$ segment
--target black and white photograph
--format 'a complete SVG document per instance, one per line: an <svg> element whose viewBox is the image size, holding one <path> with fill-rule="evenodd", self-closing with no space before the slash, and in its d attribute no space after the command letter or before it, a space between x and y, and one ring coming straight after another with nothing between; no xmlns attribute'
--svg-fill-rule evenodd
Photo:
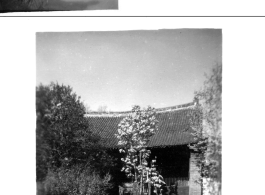
<svg viewBox="0 0 265 195"><path fill-rule="evenodd" d="M1 0L0 3L0 13L2 12L6 13L11 12L40 12L61 11L74 11L95 10L118 10L118 0Z"/></svg>
<svg viewBox="0 0 265 195"><path fill-rule="evenodd" d="M222 29L207 28L195 29L177 29L141 30L60 32L36 32L36 175L36 187L37 195L129 195L221 195L222 187ZM56 4L55 0L50 4L52 8L61 9L63 5Z"/></svg>

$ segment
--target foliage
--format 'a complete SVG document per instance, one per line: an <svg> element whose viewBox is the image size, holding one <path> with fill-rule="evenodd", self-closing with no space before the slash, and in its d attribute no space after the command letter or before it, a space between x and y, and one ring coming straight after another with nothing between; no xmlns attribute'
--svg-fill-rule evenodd
<svg viewBox="0 0 265 195"><path fill-rule="evenodd" d="M155 191L158 187L158 189L162 187L165 183L163 178L159 173L156 168L155 162L156 164L156 159L153 159L151 162L151 163L150 167L146 167L146 171L144 175L143 174L143 178L147 184L148 183L150 182L155 188Z"/></svg>
<svg viewBox="0 0 265 195"><path fill-rule="evenodd" d="M84 115L86 110L79 97L73 92L71 87L52 83L48 86L38 85L36 92L37 130L36 128L37 146L37 180L43 180L46 174L48 169L56 169L62 167L69 168L72 166L79 164L85 164L89 165L91 169L103 174L109 170L113 164L112 159L105 151L102 139L97 135L90 131L87 119Z"/></svg>
<svg viewBox="0 0 265 195"><path fill-rule="evenodd" d="M117 137L119 140L118 145L121 145L123 149L120 149L120 152L126 154L126 157L121 159L125 164L124 170L126 174L130 177L135 177L135 181L137 181L141 167L139 160L140 152L143 160L149 157L151 151L146 149L147 142L157 129L156 125L157 121L154 116L154 110L150 106L146 111L141 111L139 106L134 106L132 110L132 114L129 115L122 120L119 125Z"/></svg>
<svg viewBox="0 0 265 195"><path fill-rule="evenodd" d="M201 163L202 176L207 180L206 188L211 189L209 193L212 194L217 194L221 192L221 162L222 156L221 149L222 141L221 143L222 115L222 65L217 65L213 70L210 77L207 76L207 80L205 81L203 89L195 93L195 99L199 100L201 104L197 104L191 117L191 125L194 130L194 134L198 141L196 144L190 145L190 149L191 148L198 152L199 157L197 165L200 166Z"/></svg>
<svg viewBox="0 0 265 195"><path fill-rule="evenodd" d="M125 154L125 158L120 159L125 163L122 171L125 171L126 175L134 179L134 182L138 182L142 185L143 182L150 182L157 187L160 187L163 182L163 178L158 173L155 169L155 167L148 168L148 164L147 160L150 155L151 151L147 149L147 145L150 140L151 136L153 136L158 129L157 125L158 123L155 116L155 112L154 108L149 107L146 109L141 110L140 106L134 106L131 113L120 122L118 130L118 134L116 135L119 140L118 145L122 146L121 147L120 152Z"/></svg>
<svg viewBox="0 0 265 195"><path fill-rule="evenodd" d="M97 173L93 172L88 168L80 166L74 166L70 169L60 168L56 170L49 170L48 174L44 182L45 188L47 195L100 195L106 195L108 190L113 186L109 183L111 177L108 173L104 177L100 177Z"/></svg>
<svg viewBox="0 0 265 195"><path fill-rule="evenodd" d="M191 134L195 137L196 141L195 143L189 144L189 148L196 152L197 153L194 153L196 157L196 162L197 168L198 166L201 171L201 176L196 182L200 183L202 182L202 178L208 177L209 175L209 170L206 166L206 162L205 155L207 150L208 142L208 136L204 133L203 128L203 123L202 125L203 117L203 109L201 105L197 104L189 116L190 123L193 130L193 132Z"/></svg>

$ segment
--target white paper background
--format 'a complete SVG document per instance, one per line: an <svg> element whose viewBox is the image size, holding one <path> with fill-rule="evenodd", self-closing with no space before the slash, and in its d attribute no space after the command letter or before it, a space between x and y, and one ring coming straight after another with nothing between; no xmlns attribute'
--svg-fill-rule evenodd
<svg viewBox="0 0 265 195"><path fill-rule="evenodd" d="M0 18L0 68L1 90L0 101L1 105L0 142L1 153L0 164L0 194L35 194L35 94L35 71L35 32L62 31L76 31L131 30L190 28L223 28L223 160L223 194L262 194L263 189L264 161L263 155L264 143L264 105L265 98L264 93L264 77L265 54L264 50L265 40L264 18Z"/></svg>

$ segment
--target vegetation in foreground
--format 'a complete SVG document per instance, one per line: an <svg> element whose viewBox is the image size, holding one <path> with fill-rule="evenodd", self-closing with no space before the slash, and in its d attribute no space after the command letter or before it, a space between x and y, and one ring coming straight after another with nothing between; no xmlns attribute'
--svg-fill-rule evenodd
<svg viewBox="0 0 265 195"><path fill-rule="evenodd" d="M80 194L100 194L104 195L111 187L110 182L112 177L108 174L115 163L112 157L106 151L104 145L104 140L99 136L92 132L85 116L85 107L78 96L74 93L71 87L52 82L50 85L39 85L36 89L36 110L37 114L36 143L37 150L36 153L37 181L44 183L45 190L49 195Z"/></svg>
<svg viewBox="0 0 265 195"><path fill-rule="evenodd" d="M134 183L134 191L138 191L134 194L141 194L144 190L144 184L148 184L150 188L149 189L149 194L151 194L151 190L156 194L160 194L162 188L165 183L163 178L156 169L155 162L157 161L154 159L148 164L148 159L150 155L151 151L147 149L147 145L153 135L157 132L158 128L158 122L156 118L156 114L155 109L150 107L150 106L146 109L141 109L140 106L134 106L131 113L121 121L119 125L117 137L119 141L118 144L122 147L119 152L124 153L124 158L121 158L124 164L122 171L124 171L128 177L132 179Z"/></svg>
<svg viewBox="0 0 265 195"><path fill-rule="evenodd" d="M205 81L203 89L195 93L195 97L199 102L194 109L193 113L190 117L191 126L194 131L193 135L197 138L197 143L190 145L190 148L198 152L197 155L197 165L201 170L201 177L196 181L202 184L205 192L214 195L221 194L221 179L222 147L222 140L221 136L222 126L222 64L215 66L210 76L207 76L207 80Z"/></svg>

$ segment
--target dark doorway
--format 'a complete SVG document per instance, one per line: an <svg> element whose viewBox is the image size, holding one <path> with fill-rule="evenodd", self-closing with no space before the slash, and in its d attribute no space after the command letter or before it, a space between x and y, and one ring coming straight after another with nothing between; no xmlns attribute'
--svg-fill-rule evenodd
<svg viewBox="0 0 265 195"><path fill-rule="evenodd" d="M159 148L151 148L151 153L150 160L153 159L157 158L157 163L156 161L157 168L160 173L164 178L167 185L171 185L169 184L176 181L174 180L188 180L189 178L189 164L190 152L187 146L188 145L180 145L182 146L178 146Z"/></svg>

